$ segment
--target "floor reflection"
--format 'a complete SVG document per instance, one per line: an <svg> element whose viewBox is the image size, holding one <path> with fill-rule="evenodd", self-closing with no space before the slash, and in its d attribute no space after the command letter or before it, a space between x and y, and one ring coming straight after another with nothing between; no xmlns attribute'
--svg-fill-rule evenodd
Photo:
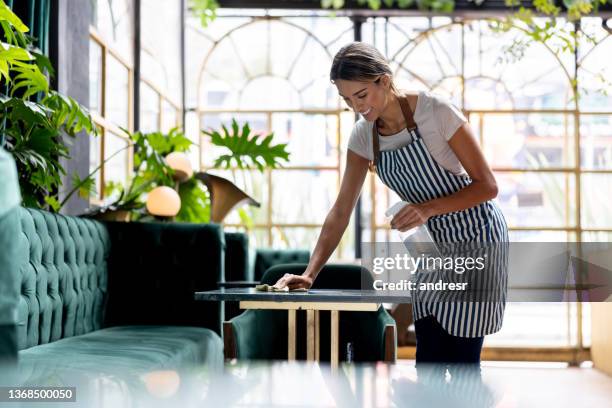
<svg viewBox="0 0 612 408"><path fill-rule="evenodd" d="M609 398L601 389L612 388L612 380L592 369L551 369L485 368L475 365L420 365L416 367L413 362L401 362L394 365L382 364L345 364L335 369L325 364L301 362L231 362L220 368L194 367L167 368L156 370L144 370L137 374L123 370L98 372L60 368L56 366L45 367L44 362L38 361L34 367L26 365L5 366L0 369L0 386L76 386L77 402L70 403L70 407L216 407L286 407L290 406L365 407L509 407L534 406L554 400L556 406L568 406L564 402L576 403L564 394L586 392L591 387L590 378L596 378L601 388L599 394L591 392L591 398ZM555 388L555 382L568 382L572 375L576 378L587 378L586 382L574 382L575 387ZM31 406L31 403L10 402L0 406Z"/></svg>

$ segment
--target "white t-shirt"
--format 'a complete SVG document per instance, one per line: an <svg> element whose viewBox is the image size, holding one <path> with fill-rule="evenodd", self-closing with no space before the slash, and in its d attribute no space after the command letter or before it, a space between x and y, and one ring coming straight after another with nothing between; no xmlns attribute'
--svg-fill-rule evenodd
<svg viewBox="0 0 612 408"><path fill-rule="evenodd" d="M444 168L454 174L467 174L447 141L453 136L460 126L468 122L463 113L444 97L422 90L418 95L416 106L414 113L414 119L420 134L429 152L437 163ZM372 129L373 123L361 118L356 122L349 139L348 148L368 160L373 160L372 139ZM381 151L398 149L410 143L411 138L406 128L398 133L386 136L381 135L379 145Z"/></svg>

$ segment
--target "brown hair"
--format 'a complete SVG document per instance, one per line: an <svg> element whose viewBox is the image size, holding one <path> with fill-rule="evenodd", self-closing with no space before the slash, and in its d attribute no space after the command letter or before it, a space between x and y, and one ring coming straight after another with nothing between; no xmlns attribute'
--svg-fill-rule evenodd
<svg viewBox="0 0 612 408"><path fill-rule="evenodd" d="M346 45L339 50L334 57L330 72L330 80L333 82L338 79L346 80L369 81L375 80L381 76L386 74L391 77L391 89L397 94L397 89L392 81L393 74L388 62L385 58L375 47L363 42L353 42Z"/></svg>

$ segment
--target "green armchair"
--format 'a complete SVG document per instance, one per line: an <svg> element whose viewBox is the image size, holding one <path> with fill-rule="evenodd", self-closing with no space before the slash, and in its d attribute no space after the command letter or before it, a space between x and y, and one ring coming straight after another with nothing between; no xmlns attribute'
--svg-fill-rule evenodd
<svg viewBox="0 0 612 408"><path fill-rule="evenodd" d="M259 282L265 271L271 267L278 264L297 263L307 263L310 258L310 252L306 249L283 249L261 248L254 249L249 246L249 237L246 233L240 232L225 232L225 240L226 244L225 257L225 282L232 282L240 281L245 282ZM237 302L228 301L224 302L225 320L228 320L242 313Z"/></svg>
<svg viewBox="0 0 612 408"><path fill-rule="evenodd" d="M256 360L287 359L287 342L288 320L286 311L264 310L247 310L240 315L224 323L224 350L226 359ZM394 320L382 306L375 312L340 312L340 361L346 361L346 346L349 341L353 346L353 360L357 362L377 361L394 362L396 358L396 328ZM367 270L355 265L326 265L314 283L313 289L360 289L363 283L371 282L371 277ZM262 278L261 283L273 284L286 273L301 274L308 264L286 264L275 266L267 270ZM297 319L297 359L305 359L306 354L305 333L305 315L299 312ZM329 313L322 312L320 316L320 344L330 344L330 320ZM320 361L330 361L330 348L322 346L320 352Z"/></svg>

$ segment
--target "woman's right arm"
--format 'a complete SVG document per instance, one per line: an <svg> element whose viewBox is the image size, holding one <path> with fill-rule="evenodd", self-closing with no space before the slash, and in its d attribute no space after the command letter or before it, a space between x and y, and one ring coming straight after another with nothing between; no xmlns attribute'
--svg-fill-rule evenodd
<svg viewBox="0 0 612 408"><path fill-rule="evenodd" d="M369 164L368 160L348 149L346 166L338 196L326 218L309 263L305 271L302 275L287 274L278 280L274 286L281 288L287 286L291 289L302 288L309 288L316 278L318 274L337 246L347 226L363 185Z"/></svg>

